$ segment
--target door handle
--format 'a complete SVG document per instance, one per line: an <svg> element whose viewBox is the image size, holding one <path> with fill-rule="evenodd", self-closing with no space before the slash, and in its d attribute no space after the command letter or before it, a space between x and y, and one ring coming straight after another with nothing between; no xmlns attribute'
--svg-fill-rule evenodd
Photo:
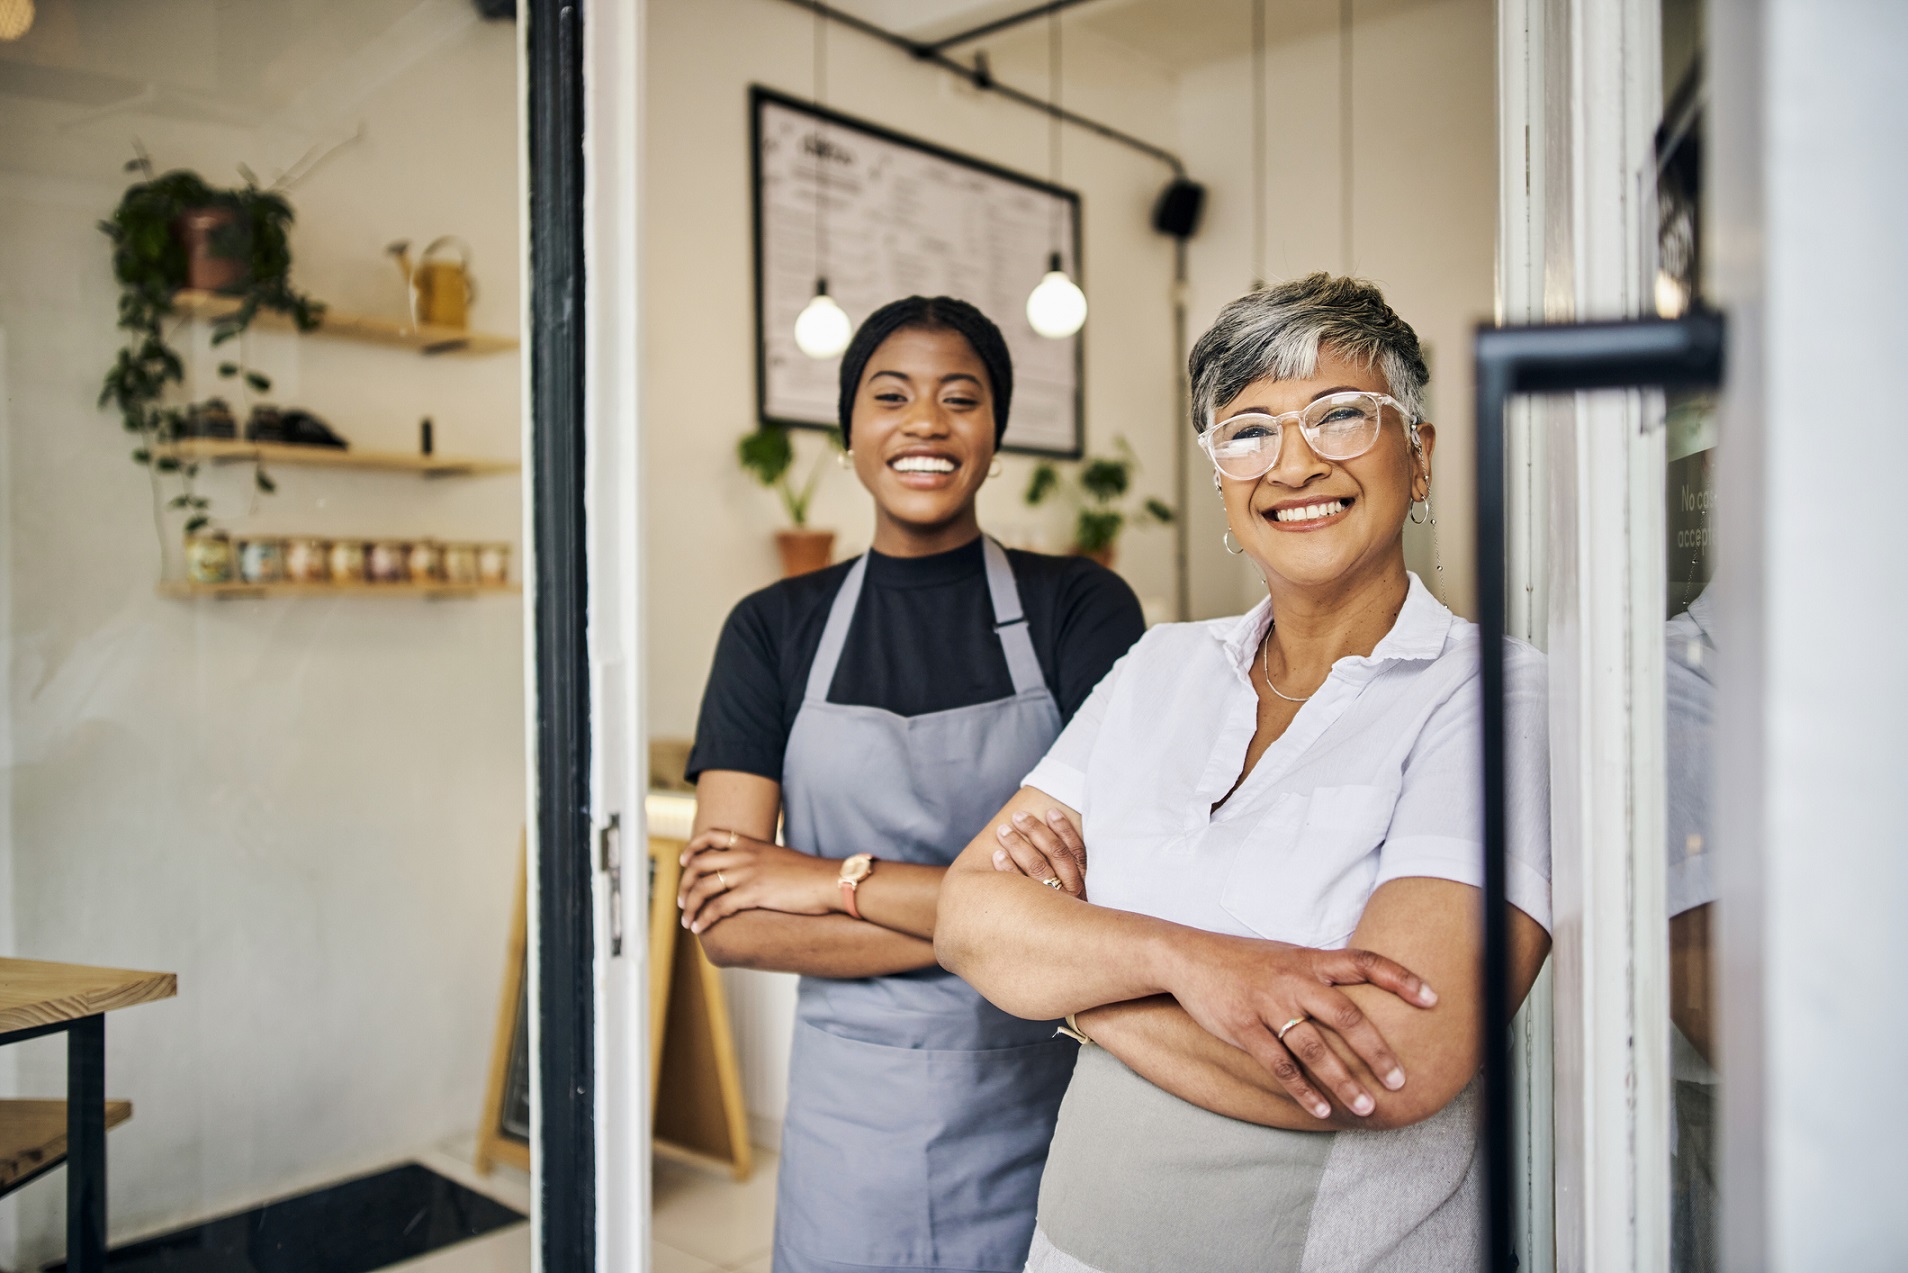
<svg viewBox="0 0 1908 1273"><path fill-rule="evenodd" d="M1507 634L1504 407L1512 395L1620 388L1696 389L1716 387L1722 381L1726 332L1724 316L1712 310L1696 309L1679 318L1509 327L1479 327L1476 338L1477 586L1483 704L1484 999L1481 1017L1487 1160L1486 1215L1487 1267L1495 1273L1511 1273L1517 1263L1513 1248L1511 1062L1508 1034L1508 917L1506 913L1506 761L1503 645Z"/></svg>

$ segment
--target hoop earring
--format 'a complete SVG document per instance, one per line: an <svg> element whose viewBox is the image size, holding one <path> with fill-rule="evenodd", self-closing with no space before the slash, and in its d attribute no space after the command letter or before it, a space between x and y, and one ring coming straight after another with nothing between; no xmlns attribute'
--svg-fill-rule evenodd
<svg viewBox="0 0 1908 1273"><path fill-rule="evenodd" d="M1244 554L1244 548L1237 540L1229 526L1222 535L1222 544L1228 554L1236 556Z"/></svg>
<svg viewBox="0 0 1908 1273"><path fill-rule="evenodd" d="M851 448L845 448L837 455L837 464L841 469L846 470L853 467L853 453Z"/></svg>
<svg viewBox="0 0 1908 1273"><path fill-rule="evenodd" d="M988 478L992 479L1000 477L1004 471L1004 463L997 454L991 461L987 474Z"/></svg>

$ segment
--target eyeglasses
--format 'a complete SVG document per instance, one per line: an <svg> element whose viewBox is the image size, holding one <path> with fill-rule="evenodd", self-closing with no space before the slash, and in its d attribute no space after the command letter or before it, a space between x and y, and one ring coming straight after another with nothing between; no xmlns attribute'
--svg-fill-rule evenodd
<svg viewBox="0 0 1908 1273"><path fill-rule="evenodd" d="M1300 411L1274 415L1258 412L1242 413L1215 424L1200 434L1200 443L1221 473L1236 480L1257 480L1277 465L1285 426L1295 422L1308 445L1319 458L1332 461L1349 460L1367 452L1378 439L1384 407L1390 407L1404 419L1403 405L1388 395L1363 392L1341 392L1319 398Z"/></svg>

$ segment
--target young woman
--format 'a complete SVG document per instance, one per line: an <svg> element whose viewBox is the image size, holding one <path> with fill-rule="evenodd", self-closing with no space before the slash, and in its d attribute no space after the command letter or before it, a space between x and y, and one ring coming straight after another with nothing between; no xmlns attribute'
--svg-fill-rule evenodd
<svg viewBox="0 0 1908 1273"><path fill-rule="evenodd" d="M1019 1269L1027 1254L1040 1175L1074 1056L1051 1022L1025 1021L996 1009L934 960L936 903L946 866L1016 789L1090 690L1143 631L1139 604L1119 577L1087 560L1005 551L981 533L974 507L1007 423L1013 371L1001 332L971 304L913 297L885 306L864 323L843 358L839 407L843 437L876 508L872 550L855 561L770 586L738 604L719 641L689 768L698 790L697 835L688 847L679 905L714 962L802 973L780 1168L774 1263L777 1272ZM788 848L773 844L779 814Z"/></svg>

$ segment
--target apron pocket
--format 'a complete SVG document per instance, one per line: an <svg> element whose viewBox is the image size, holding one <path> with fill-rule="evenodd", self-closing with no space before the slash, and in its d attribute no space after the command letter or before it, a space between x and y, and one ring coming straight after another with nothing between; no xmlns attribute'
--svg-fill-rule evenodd
<svg viewBox="0 0 1908 1273"><path fill-rule="evenodd" d="M1264 825L1241 843L1222 889L1221 907L1261 937L1319 948L1344 946L1362 916L1377 875L1379 855L1398 796L1392 788L1356 785L1318 788L1308 795L1286 794L1267 815Z"/></svg>
<svg viewBox="0 0 1908 1273"><path fill-rule="evenodd" d="M954 1051L885 1046L835 1035L797 1020L778 1189L776 1245L823 1260L880 1267L1019 1270L1030 1242L1040 1177L1058 1108L1076 1052L1066 1040L996 1050Z"/></svg>

